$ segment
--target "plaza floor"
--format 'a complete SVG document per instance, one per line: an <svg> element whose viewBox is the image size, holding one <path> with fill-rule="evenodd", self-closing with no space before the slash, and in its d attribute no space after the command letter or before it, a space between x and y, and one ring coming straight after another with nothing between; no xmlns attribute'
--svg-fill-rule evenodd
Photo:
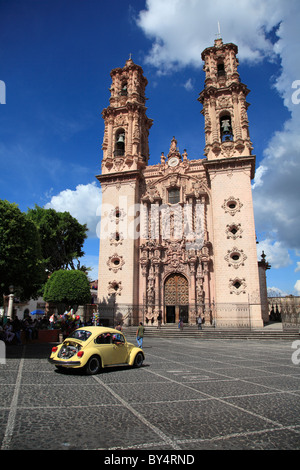
<svg viewBox="0 0 300 470"><path fill-rule="evenodd" d="M295 350L289 340L251 340L247 341L235 340L164 339L146 337L144 341L145 361L141 369L118 368L108 369L95 376L86 376L75 371L59 372L47 361L51 346L47 344L19 346L7 346L6 351L6 364L0 364L0 449L5 450L134 450L157 451L238 450L300 450L300 366L292 357Z"/></svg>

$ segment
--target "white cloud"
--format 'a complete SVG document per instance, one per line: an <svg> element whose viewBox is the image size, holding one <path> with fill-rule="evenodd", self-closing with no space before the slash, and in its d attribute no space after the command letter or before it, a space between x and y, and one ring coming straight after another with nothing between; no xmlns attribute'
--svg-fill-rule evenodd
<svg viewBox="0 0 300 470"><path fill-rule="evenodd" d="M48 208L52 208L59 212L68 212L82 224L86 223L89 230L89 237L96 237L97 224L99 223L100 219L101 194L101 190L95 182L85 185L81 184L77 186L75 190L67 189L52 197L50 202L43 207Z"/></svg>
<svg viewBox="0 0 300 470"><path fill-rule="evenodd" d="M296 290L296 295L300 295L300 280L297 280L294 286L295 292Z"/></svg>
<svg viewBox="0 0 300 470"><path fill-rule="evenodd" d="M268 297L283 297L289 294L276 287L268 287L267 292L268 290Z"/></svg>
<svg viewBox="0 0 300 470"><path fill-rule="evenodd" d="M183 86L186 90L187 91L192 91L194 88L193 81L190 77L183 85Z"/></svg>
<svg viewBox="0 0 300 470"><path fill-rule="evenodd" d="M270 32L282 19L282 11L289 8L293 0L244 0L240 3L233 0L200 0L147 0L146 5L147 9L140 12L137 22L147 36L154 40L152 48L147 57L147 62L153 65L163 72L172 70L175 66L180 67L188 65L202 66L201 53L207 46L209 40L212 44L216 36L219 20L221 27L221 35L228 42L233 42L239 45L239 58L257 62L266 56L271 57L279 51L273 51L273 45L266 37L265 32Z"/></svg>
<svg viewBox="0 0 300 470"><path fill-rule="evenodd" d="M186 90L188 91L192 91L194 87L193 86L192 80L190 77L183 85Z"/></svg>
<svg viewBox="0 0 300 470"><path fill-rule="evenodd" d="M291 249L300 249L300 241L299 237L300 229L299 207L300 193L299 176L300 178L300 137L299 133L300 119L294 112L294 117L287 122L283 131L275 133L265 152L265 157L261 164L264 168L263 174L259 174L259 184L254 184L253 198L257 231L276 231L278 240L279 240Z"/></svg>
<svg viewBox="0 0 300 470"><path fill-rule="evenodd" d="M259 261L263 250L266 256L266 261L270 263L272 267L276 269L289 266L292 262L288 251L285 247L281 242L270 239L266 239L258 243L257 248L257 253Z"/></svg>
<svg viewBox="0 0 300 470"><path fill-rule="evenodd" d="M265 166L261 165L256 169L254 181L252 185L252 189L254 189L254 188L262 185L263 181L263 176L267 169Z"/></svg>
<svg viewBox="0 0 300 470"><path fill-rule="evenodd" d="M300 105L295 99L297 91L293 86L296 80L300 79L299 38L298 28L300 17L299 1L290 0L282 3L281 10L282 21L277 32L278 40L274 46L274 50L279 56L281 60L280 74L276 82L275 87L283 99L285 106L289 109L291 116L284 126L283 130L275 132L264 152L264 158L261 163L265 170L260 177L260 184L254 186L253 192L256 223L258 231L266 228L267 223L272 230L277 232L277 238L283 244L291 249L300 249L300 222L299 213L300 187L299 183L300 171L300 137L299 133L300 123Z"/></svg>
<svg viewBox="0 0 300 470"><path fill-rule="evenodd" d="M300 270L300 262L297 262L297 267L295 268L295 272L299 272Z"/></svg>

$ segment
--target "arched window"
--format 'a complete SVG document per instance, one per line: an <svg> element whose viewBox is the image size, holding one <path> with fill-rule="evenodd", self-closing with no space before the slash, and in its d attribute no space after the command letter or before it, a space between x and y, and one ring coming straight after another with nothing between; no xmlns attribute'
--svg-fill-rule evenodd
<svg viewBox="0 0 300 470"><path fill-rule="evenodd" d="M122 83L122 86L120 94L122 96L127 96L127 83L126 81Z"/></svg>
<svg viewBox="0 0 300 470"><path fill-rule="evenodd" d="M217 73L218 77L225 76L225 70L224 63L222 62L217 64Z"/></svg>
<svg viewBox="0 0 300 470"><path fill-rule="evenodd" d="M125 133L124 129L120 129L116 132L115 143L115 148L114 155L117 156L121 156L125 154Z"/></svg>
<svg viewBox="0 0 300 470"><path fill-rule="evenodd" d="M231 117L228 113L220 118L220 124L221 140L222 142L230 140L230 142L233 138L232 127L231 121Z"/></svg>
<svg viewBox="0 0 300 470"><path fill-rule="evenodd" d="M168 192L168 202L171 204L176 204L180 202L180 189L178 188L170 188Z"/></svg>

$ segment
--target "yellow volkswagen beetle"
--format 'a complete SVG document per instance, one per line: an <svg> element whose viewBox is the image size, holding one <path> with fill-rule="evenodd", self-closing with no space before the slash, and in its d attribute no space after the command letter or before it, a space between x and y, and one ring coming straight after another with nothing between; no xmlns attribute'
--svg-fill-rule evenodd
<svg viewBox="0 0 300 470"><path fill-rule="evenodd" d="M84 368L86 373L90 375L97 374L102 368L112 366L127 365L137 367L141 367L145 358L143 350L128 342L122 332L112 328L92 326L90 327L82 327L74 331L60 344L52 348L51 354L48 361L59 368Z"/></svg>

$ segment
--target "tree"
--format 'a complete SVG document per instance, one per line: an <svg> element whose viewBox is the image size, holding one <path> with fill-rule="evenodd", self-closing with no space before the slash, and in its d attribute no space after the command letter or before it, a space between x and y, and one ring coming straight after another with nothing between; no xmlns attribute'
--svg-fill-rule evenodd
<svg viewBox="0 0 300 470"><path fill-rule="evenodd" d="M45 286L44 293L44 299L46 302L58 304L66 304L71 306L78 305L83 305L91 301L90 286L88 279L85 273L79 270L60 270L53 273L48 280Z"/></svg>
<svg viewBox="0 0 300 470"><path fill-rule="evenodd" d="M42 254L47 271L51 273L61 269L75 269L74 260L76 259L78 264L78 258L82 257L84 253L82 249L84 242L87 237L87 228L86 224L80 224L75 218L71 216L69 212L57 212L53 209L45 209L35 205L35 209L29 209L27 213L29 218L36 224L40 237L42 250Z"/></svg>
<svg viewBox="0 0 300 470"><path fill-rule="evenodd" d="M15 295L22 300L37 296L38 291L46 279L44 266L42 260L40 238L36 227L32 220L29 219L26 214L21 211L15 203L11 203L5 200L0 200L0 303L3 303L3 296L8 294L10 285L14 285Z"/></svg>

